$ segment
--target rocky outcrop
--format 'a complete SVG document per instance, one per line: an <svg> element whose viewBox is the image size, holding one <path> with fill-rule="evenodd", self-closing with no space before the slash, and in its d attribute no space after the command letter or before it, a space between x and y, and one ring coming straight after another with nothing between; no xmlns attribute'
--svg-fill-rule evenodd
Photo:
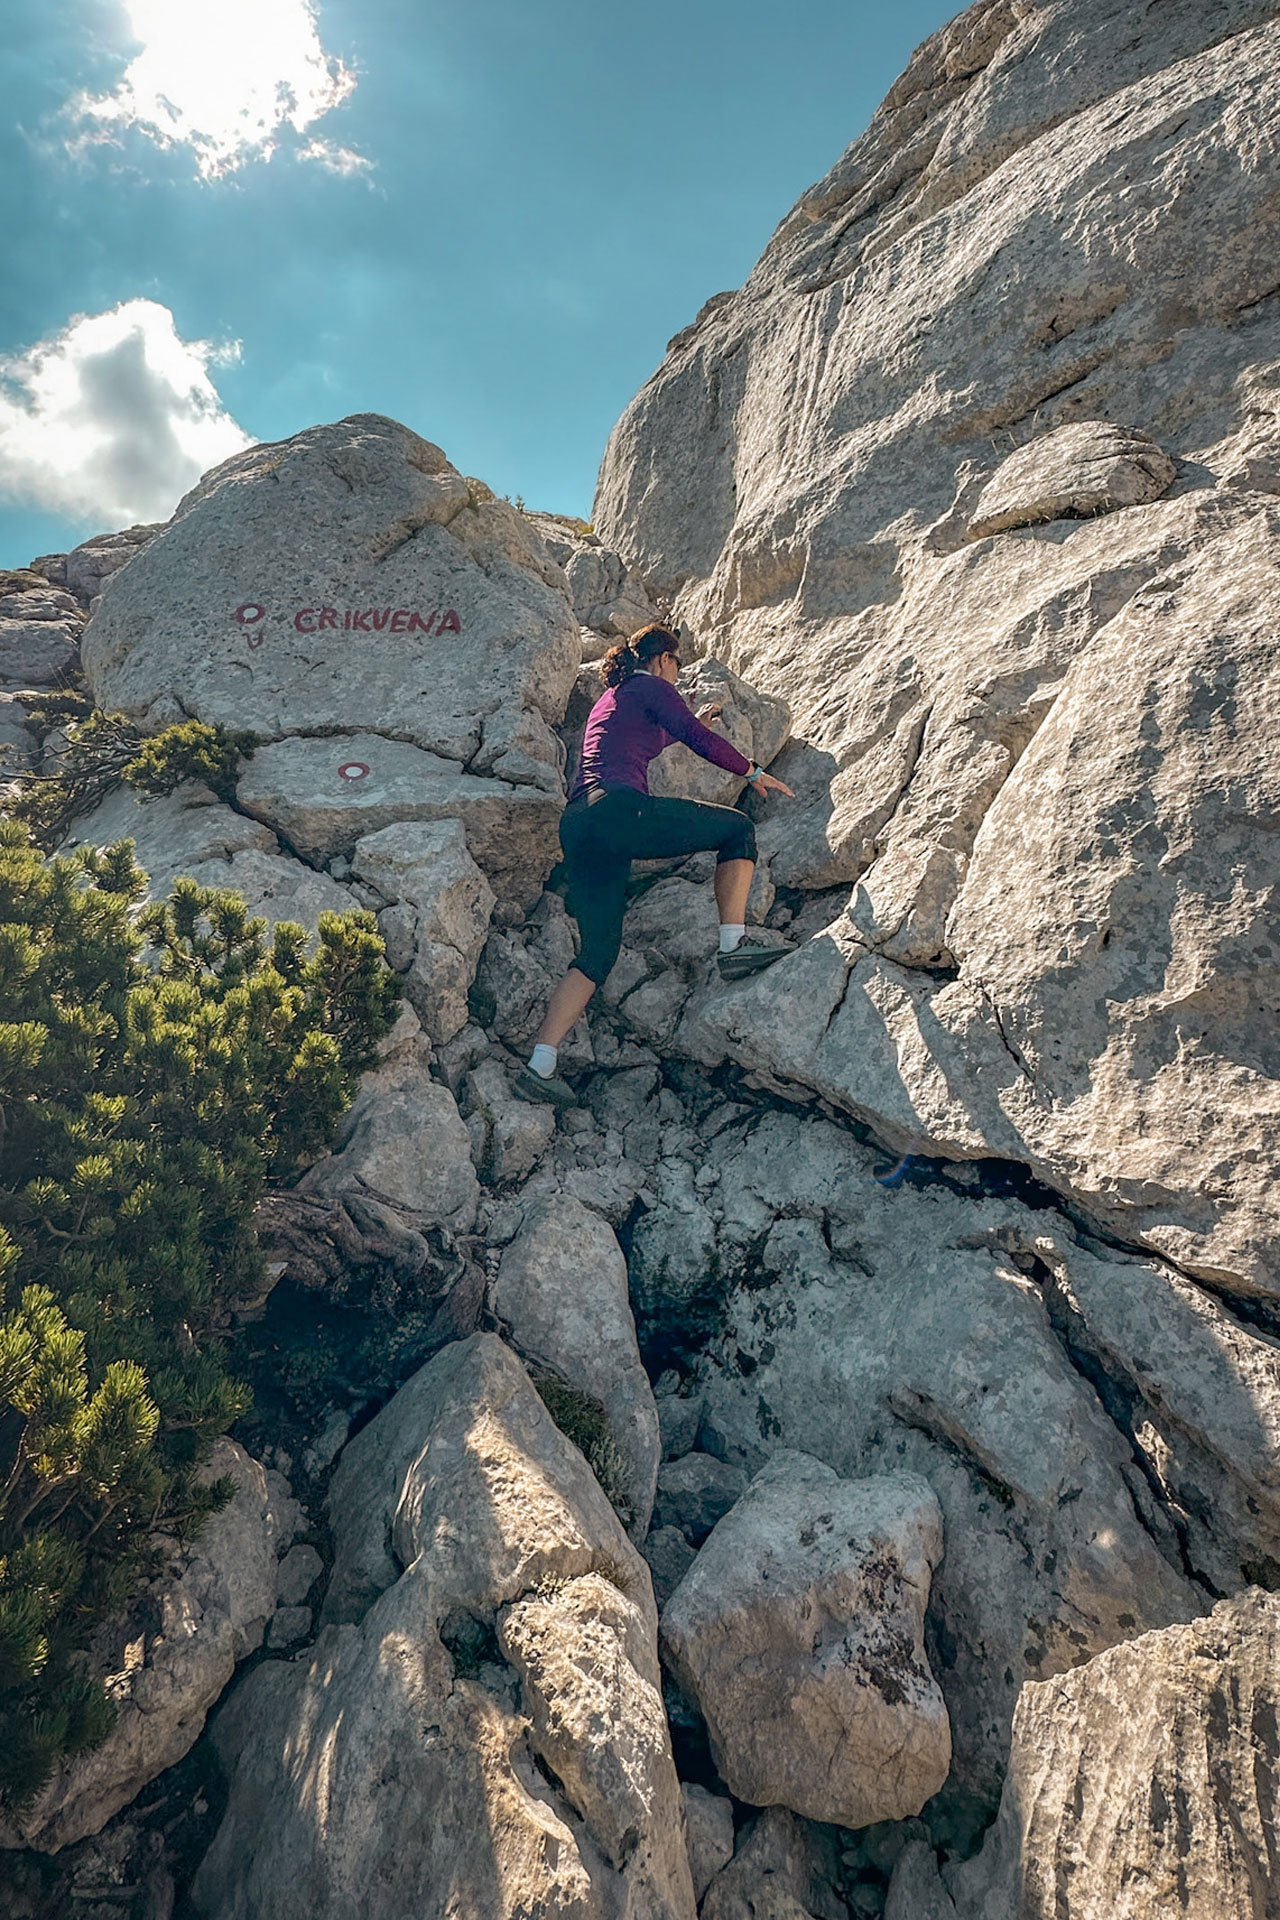
<svg viewBox="0 0 1280 1920"><path fill-rule="evenodd" d="M952 1746L946 1711L924 1654L923 1627L931 1574L942 1555L941 1513L928 1483L902 1474L848 1482L809 1456L784 1451L777 1453L715 1529L662 1614L663 1643L675 1677L703 1713L718 1771L735 1796L758 1806L783 1806L802 1816L855 1829L916 1814L946 1781Z"/></svg>
<svg viewBox="0 0 1280 1920"><path fill-rule="evenodd" d="M187 714L287 743L264 754L247 776L241 802L308 855L326 857L396 819L461 817L479 864L501 842L506 872L531 859L539 883L552 859L561 749L551 729L563 712L581 651L563 576L520 514L456 472L440 450L381 416L359 416L274 446L252 448L207 475L164 531L113 579L86 631L83 662L97 701L157 725ZM552 817L536 849L519 842L519 809L493 829L494 804L509 794L548 795ZM437 804L432 812L401 807L396 784L422 776ZM472 830L468 801L473 781L483 824Z"/></svg>
<svg viewBox="0 0 1280 1920"><path fill-rule="evenodd" d="M97 1832L155 1778L189 1752L239 1661L260 1646L277 1602L277 1556L292 1539L297 1511L280 1476L267 1473L234 1442L223 1436L200 1474L205 1484L227 1477L235 1483L234 1498L204 1525L175 1568L152 1585L129 1612L100 1630L96 1658L117 1711L116 1723L101 1746L58 1769L36 1801L0 1826L0 1846L25 1845L53 1853Z"/></svg>
<svg viewBox="0 0 1280 1920"><path fill-rule="evenodd" d="M531 1204L518 1234L504 1250L490 1294L490 1307L527 1363L601 1406L606 1430L602 1442L616 1459L611 1490L632 1532L643 1539L652 1513L660 1450L658 1422L652 1391L640 1360L628 1297L626 1260L608 1223L568 1194Z"/></svg>
<svg viewBox="0 0 1280 1920"><path fill-rule="evenodd" d="M1280 1812L1277 1733L1280 1599L1255 1590L1219 1605L1208 1617L1113 1649L1052 1684L1027 1687L1015 1718L1010 1768L998 1819L980 1855L950 1876L954 1907L923 1849L917 1848L897 1869L888 1920L1071 1920L1108 1920L1115 1914L1148 1920L1176 1911L1197 1920L1270 1913L1274 1902L1274 1837Z"/></svg>
<svg viewBox="0 0 1280 1920"><path fill-rule="evenodd" d="M1218 1580L1236 1587L1272 1539L1280 1510L1263 1486L1279 1458L1269 1426L1280 1406L1276 1348L1165 1267L1082 1241L1039 1194L1022 1199L934 1165L900 1186L880 1184L887 1165L845 1129L815 1115L732 1106L710 1081L651 1169L632 1235L632 1272L643 1287L642 1348L683 1340L697 1352L690 1390L699 1449L756 1472L780 1446L804 1450L850 1481L905 1471L927 1479L942 1509L947 1550L931 1584L929 1662L944 1695L954 1741L952 1789L993 1799L1002 1776L1010 1721L1022 1682L1062 1672L1119 1641L1200 1612Z"/></svg>
<svg viewBox="0 0 1280 1920"><path fill-rule="evenodd" d="M232 1785L225 1819L194 1883L195 1905L212 1920L357 1911L371 1919L467 1912L500 1920L515 1912L693 1920L694 1906L679 1792L662 1709L648 1574L577 1451L557 1432L517 1359L492 1335L451 1346L423 1369L345 1451L330 1493L336 1556L326 1610L331 1625L306 1659L262 1665L220 1713L215 1737Z"/></svg>
<svg viewBox="0 0 1280 1920"><path fill-rule="evenodd" d="M468 851L464 826L456 818L435 822L399 822L357 842L352 859L353 877L374 888L387 905L378 919L391 963L406 972L405 991L431 1039L441 1044L451 1039L468 1021L468 996L495 902L493 891Z"/></svg>
<svg viewBox="0 0 1280 1920"><path fill-rule="evenodd" d="M79 642L84 623L83 614L74 598L30 568L0 573L0 686L15 688L47 686L62 680L77 662Z"/></svg>
<svg viewBox="0 0 1280 1920"><path fill-rule="evenodd" d="M743 996L717 1028L720 1052L820 1092L904 1152L1018 1159L1126 1240L1138 1240L1218 1287L1275 1293L1277 1065L1269 1053L1269 898L1276 881L1271 757L1277 520L1272 471L1280 444L1275 200L1270 166L1280 25L1268 0L1147 10L1075 0L982 0L923 46L863 136L783 222L743 290L710 303L617 425L601 473L594 525L729 667L791 704L794 739L779 765L800 803L771 811L760 836L776 883L844 892L816 949Z"/></svg>
<svg viewBox="0 0 1280 1920"><path fill-rule="evenodd" d="M533 512L526 516L554 561L563 567L575 614L583 630L583 659L596 660L617 640L628 638L660 616L641 579L583 523L556 514Z"/></svg>

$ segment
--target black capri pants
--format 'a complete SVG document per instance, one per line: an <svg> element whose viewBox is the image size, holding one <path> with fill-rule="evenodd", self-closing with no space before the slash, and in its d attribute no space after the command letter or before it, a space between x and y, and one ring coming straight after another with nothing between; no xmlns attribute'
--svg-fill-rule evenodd
<svg viewBox="0 0 1280 1920"><path fill-rule="evenodd" d="M569 907L578 924L581 940L576 969L601 986L617 960L621 942L626 890L632 859L665 858L715 849L718 864L733 860L756 860L755 828L745 814L735 809L676 798L650 796L628 787L577 796L561 816L560 837L567 869Z"/></svg>

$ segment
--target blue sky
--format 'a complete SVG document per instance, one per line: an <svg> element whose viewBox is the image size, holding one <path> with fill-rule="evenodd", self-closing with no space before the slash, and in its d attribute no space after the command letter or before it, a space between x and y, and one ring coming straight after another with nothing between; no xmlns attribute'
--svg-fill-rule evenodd
<svg viewBox="0 0 1280 1920"><path fill-rule="evenodd" d="M612 422L661 359L665 343L713 292L740 284L786 209L861 130L915 45L956 10L931 0L811 0L797 11L750 0L652 0L640 8L587 0L454 0L11 0L0 62L0 206L6 239L0 302L0 565L13 565L132 519L164 517L201 468L249 439L274 439L353 411L385 411L439 443L458 466L528 504L587 516L597 464Z"/></svg>

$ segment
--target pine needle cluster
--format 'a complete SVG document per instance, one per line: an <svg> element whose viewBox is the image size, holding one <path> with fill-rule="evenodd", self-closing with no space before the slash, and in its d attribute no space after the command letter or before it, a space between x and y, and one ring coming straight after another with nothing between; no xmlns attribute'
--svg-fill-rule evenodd
<svg viewBox="0 0 1280 1920"><path fill-rule="evenodd" d="M64 742L50 765L23 775L8 810L28 826L38 847L49 853L64 840L75 820L89 813L122 783L149 797L171 793L184 780L200 781L225 802L233 797L240 761L254 752L258 736L193 721L181 722L148 738L123 715L94 710L84 694L31 696L24 702L46 746L55 728Z"/></svg>
<svg viewBox="0 0 1280 1920"><path fill-rule="evenodd" d="M262 1289L262 1264L251 1216L268 1183L287 1180L331 1143L360 1073L394 1019L398 991L371 914L323 915L313 952L303 927L252 919L241 897L179 881L170 900L149 905L130 842L44 860L23 823L0 821L0 1806L29 1801L61 1759L95 1744L111 1725L112 1708L82 1656L94 1630L154 1569L165 1538L188 1534L229 1492L195 1477L213 1439L247 1408L247 1391L229 1372L224 1351L231 1304Z"/></svg>

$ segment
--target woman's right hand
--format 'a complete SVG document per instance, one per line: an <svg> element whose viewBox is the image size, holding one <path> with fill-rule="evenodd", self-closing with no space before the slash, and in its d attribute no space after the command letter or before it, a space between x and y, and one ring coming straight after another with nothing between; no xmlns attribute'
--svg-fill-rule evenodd
<svg viewBox="0 0 1280 1920"><path fill-rule="evenodd" d="M764 793L777 792L789 798L795 798L794 791L784 783L766 772L762 771L750 784L755 791Z"/></svg>

